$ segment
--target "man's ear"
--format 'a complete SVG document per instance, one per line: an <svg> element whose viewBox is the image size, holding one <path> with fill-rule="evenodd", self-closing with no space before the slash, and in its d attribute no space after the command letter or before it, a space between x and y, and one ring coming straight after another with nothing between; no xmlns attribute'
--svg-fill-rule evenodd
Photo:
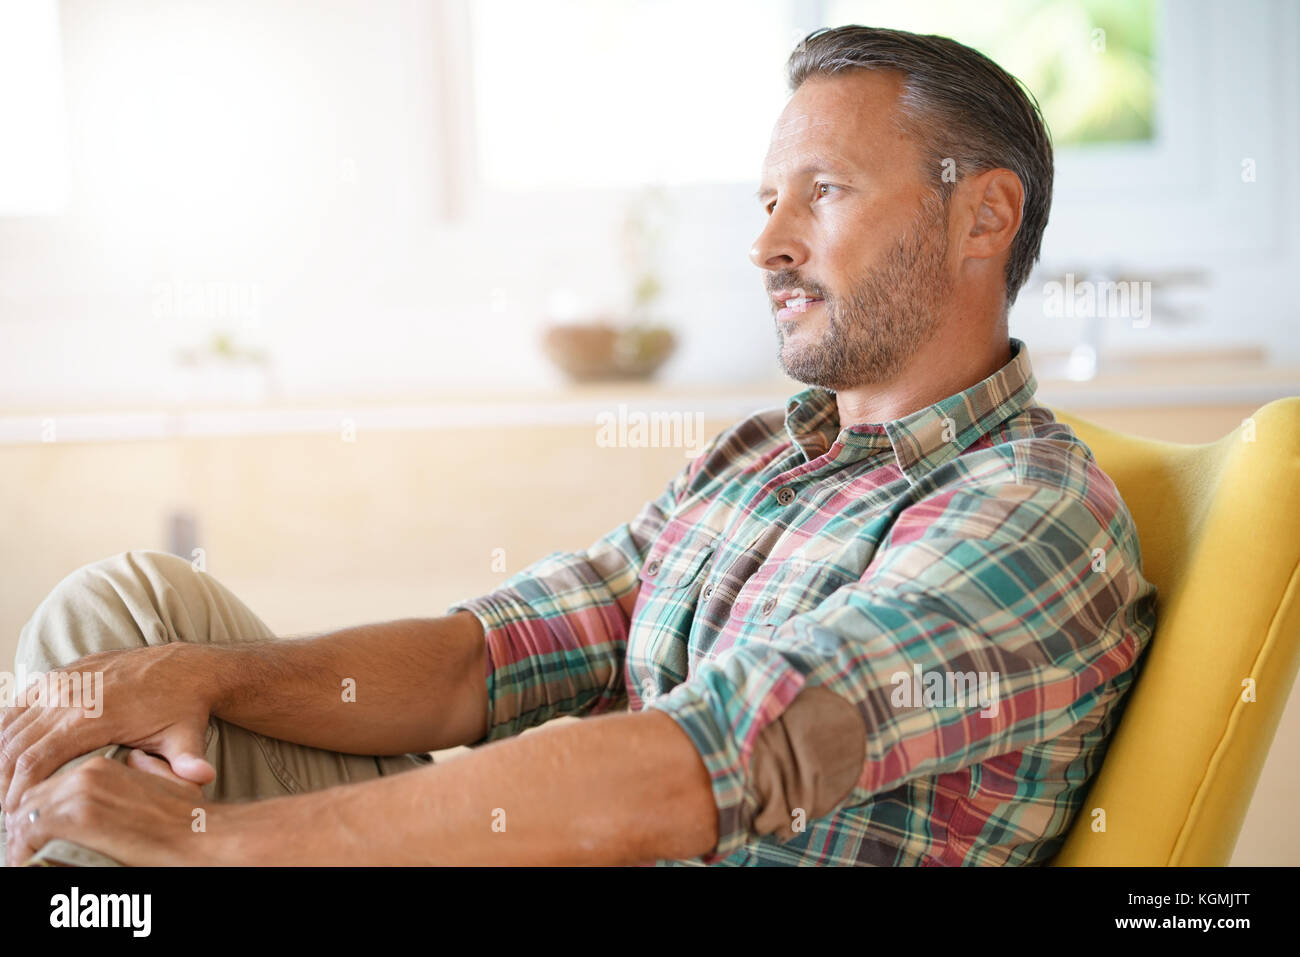
<svg viewBox="0 0 1300 957"><path fill-rule="evenodd" d="M964 233L959 237L961 257L982 259L996 256L1010 248L1022 220L1024 190L1020 180L1013 171L1003 168L996 168L971 177L962 186L968 216L963 218Z"/></svg>

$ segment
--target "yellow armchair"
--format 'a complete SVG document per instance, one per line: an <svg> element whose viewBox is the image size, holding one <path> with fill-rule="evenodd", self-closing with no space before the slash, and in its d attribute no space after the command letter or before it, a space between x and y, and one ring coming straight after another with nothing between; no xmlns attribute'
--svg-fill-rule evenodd
<svg viewBox="0 0 1300 957"><path fill-rule="evenodd" d="M1144 575L1158 587L1156 632L1102 765L1059 854L1050 863L1056 866L1131 865L1227 865L1300 663L1300 397L1268 403L1224 439L1205 445L1179 445L1115 433L1065 413L1057 413L1091 448L1102 467L1116 483L1135 520L1140 538Z"/></svg>

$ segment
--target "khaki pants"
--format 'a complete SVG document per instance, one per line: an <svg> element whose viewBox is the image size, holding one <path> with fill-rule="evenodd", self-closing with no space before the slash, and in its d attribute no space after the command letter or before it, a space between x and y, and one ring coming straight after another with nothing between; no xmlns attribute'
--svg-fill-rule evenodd
<svg viewBox="0 0 1300 957"><path fill-rule="evenodd" d="M274 637L270 629L226 588L179 557L156 551L131 551L85 566L65 578L44 600L21 631L14 671L25 665L27 673L56 671L87 655L105 650L134 648L177 641L226 644ZM360 756L319 749L261 735L214 717L208 723L206 758L218 772L215 780L201 789L208 799L223 802L244 801L316 790L422 767L432 762L431 755ZM30 864L85 866L118 865L115 860L65 840L52 840L25 863ZM98 754L124 761L129 749L111 744L66 763L56 774ZM3 818L0 814L0 865L6 862Z"/></svg>

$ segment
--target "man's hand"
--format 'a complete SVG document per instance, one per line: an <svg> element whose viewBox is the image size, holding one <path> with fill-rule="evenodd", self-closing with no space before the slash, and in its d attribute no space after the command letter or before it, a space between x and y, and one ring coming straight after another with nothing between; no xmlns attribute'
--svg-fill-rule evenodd
<svg viewBox="0 0 1300 957"><path fill-rule="evenodd" d="M205 840L211 806L207 805L199 785L174 775L166 761L133 749L125 766L114 759L93 758L29 788L22 803L6 819L9 866L19 866L51 839L62 838L97 851L127 865L217 864L212 840ZM202 821L202 829L195 828L195 821ZM35 822L28 817L35 810Z"/></svg>
<svg viewBox="0 0 1300 957"><path fill-rule="evenodd" d="M163 757L178 778L200 785L213 780L216 772L204 757L205 739L211 708L204 672L186 657L186 645L173 644L93 654L63 668L64 672L103 673L99 714L90 713L78 702L71 706L51 698L49 681L41 700L29 704L24 694L14 707L0 710L0 809L17 808L30 788L43 781L67 761L109 744L125 744Z"/></svg>
<svg viewBox="0 0 1300 957"><path fill-rule="evenodd" d="M658 712L605 715L493 743L453 761L362 782L250 802L205 804L198 786L174 777L164 761L136 753L125 766L114 760L90 759L30 789L22 804L8 818L11 862L19 863L49 840L59 836L131 865L214 864L317 866L358 865L623 865L699 856L718 845L718 817L708 771L691 741L670 717Z"/></svg>

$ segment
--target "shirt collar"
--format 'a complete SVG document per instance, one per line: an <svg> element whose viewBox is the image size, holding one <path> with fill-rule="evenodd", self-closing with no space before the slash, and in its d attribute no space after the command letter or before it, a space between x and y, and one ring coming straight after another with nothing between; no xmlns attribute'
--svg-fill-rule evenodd
<svg viewBox="0 0 1300 957"><path fill-rule="evenodd" d="M785 423L787 433L810 460L827 452L836 441L855 458L877 449L891 447L901 471L911 484L964 451L1007 419L1031 406L1037 387L1026 346L1021 340L1010 338L1011 360L994 374L963 391L891 422L855 424L841 430L835 393L814 385L796 394L787 401Z"/></svg>

